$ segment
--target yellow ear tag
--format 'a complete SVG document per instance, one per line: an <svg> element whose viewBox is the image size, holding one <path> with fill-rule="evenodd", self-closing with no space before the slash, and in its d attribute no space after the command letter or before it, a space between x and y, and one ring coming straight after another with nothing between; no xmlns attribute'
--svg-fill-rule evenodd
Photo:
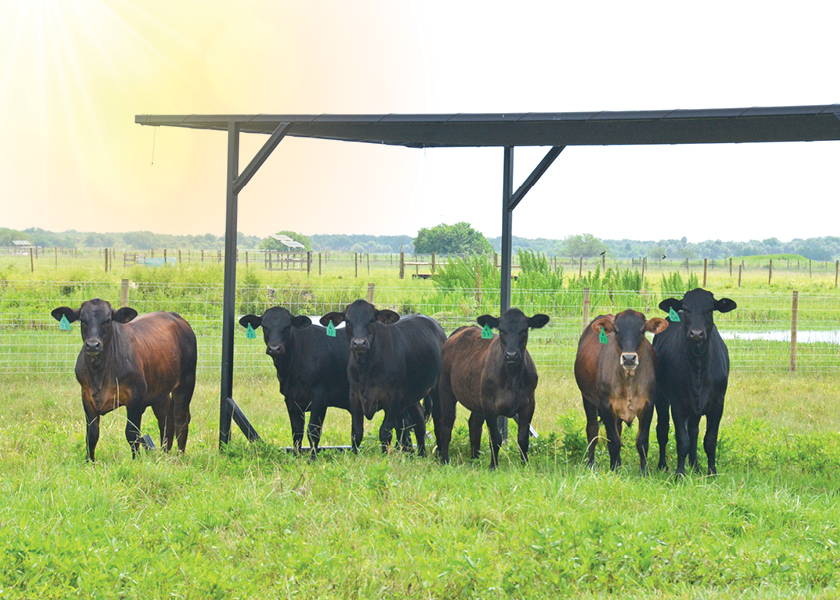
<svg viewBox="0 0 840 600"><path fill-rule="evenodd" d="M329 337L336 337L336 329L332 321L330 321L327 326L326 331L326 335Z"/></svg>
<svg viewBox="0 0 840 600"><path fill-rule="evenodd" d="M491 339L493 338L493 334L488 324L485 324L482 330L481 337L483 339Z"/></svg>
<svg viewBox="0 0 840 600"><path fill-rule="evenodd" d="M602 328L600 333L599 338L600 343L604 344L608 344L608 340L607 335L604 329Z"/></svg>

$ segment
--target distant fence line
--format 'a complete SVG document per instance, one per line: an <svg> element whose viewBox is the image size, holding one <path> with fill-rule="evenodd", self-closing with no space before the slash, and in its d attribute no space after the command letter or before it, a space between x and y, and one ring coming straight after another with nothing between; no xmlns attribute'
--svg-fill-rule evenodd
<svg viewBox="0 0 840 600"><path fill-rule="evenodd" d="M220 372L222 317L222 285L133 282L121 283L73 282L57 283L0 281L0 373L72 373L81 342L77 326L69 333L60 331L58 323L51 318L50 311L59 306L77 307L85 300L95 297L107 298L114 306L129 305L142 313L164 310L181 313L191 324L199 339L199 371L214 374ZM737 310L714 317L729 346L733 371L755 371L840 372L840 296L824 294L784 293L743 294L735 289L717 293L737 301ZM498 314L499 290L408 290L374 286L360 281L357 285L340 288L297 286L238 286L236 314L261 314L268 306L283 305L293 313L317 317L365 296L381 307L391 308L402 314L420 312L437 318L448 333L462 325L474 324L477 316L487 313ZM598 315L632 308L644 312L648 317L665 315L657 307L663 296L657 292L617 292L597 290L529 290L513 293L513 304L529 315L540 312L552 317L548 327L531 332L529 348L541 372L571 372L578 340L585 322ZM239 372L271 372L271 362L264 354L263 339L249 340L238 328L235 346L235 369Z"/></svg>

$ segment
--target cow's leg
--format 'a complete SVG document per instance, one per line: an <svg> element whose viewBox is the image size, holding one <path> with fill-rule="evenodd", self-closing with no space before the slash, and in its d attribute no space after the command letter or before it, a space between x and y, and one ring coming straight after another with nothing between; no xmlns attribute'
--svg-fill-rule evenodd
<svg viewBox="0 0 840 600"><path fill-rule="evenodd" d="M649 445L649 435L654 409L653 402L640 414L639 427L636 439L636 447L640 460L640 469L643 476L647 475L648 469L647 464L647 460Z"/></svg>
<svg viewBox="0 0 840 600"><path fill-rule="evenodd" d="M394 414L393 409L387 407L379 432L379 436L382 452L386 454L392 441L392 430L394 430L399 420Z"/></svg>
<svg viewBox="0 0 840 600"><path fill-rule="evenodd" d="M100 434L100 416L96 413L91 404L86 401L83 395L83 407L85 415L86 431L86 460L90 462L95 462L95 450Z"/></svg>
<svg viewBox="0 0 840 600"><path fill-rule="evenodd" d="M293 401L287 401L286 404L291 426L294 451L295 455L299 455L301 450L305 426L305 411Z"/></svg>
<svg viewBox="0 0 840 600"><path fill-rule="evenodd" d="M667 398L661 395L657 394L655 402L655 407L657 415L657 421L656 432L659 449L659 456L658 469L666 472L668 468L666 455L670 424L669 413L669 404Z"/></svg>
<svg viewBox="0 0 840 600"><path fill-rule="evenodd" d="M439 446L439 437L442 430L442 420L440 396L438 386L436 386L430 391L431 405L431 413L435 439L437 445Z"/></svg>
<svg viewBox="0 0 840 600"><path fill-rule="evenodd" d="M476 411L475 411L470 414L468 421L469 434L471 450L471 457L474 459L478 459L480 454L480 444L482 435L482 431L484 423L484 418L482 414Z"/></svg>
<svg viewBox="0 0 840 600"><path fill-rule="evenodd" d="M498 455L501 445L501 434L498 423L498 415L494 415L490 416L485 416L485 422L487 423L491 442L491 460L490 469L496 469L498 466Z"/></svg>
<svg viewBox="0 0 840 600"><path fill-rule="evenodd" d="M689 465L693 468L695 472L699 474L700 472L697 456L698 441L699 433L699 426L700 416L691 415L688 420L689 448L688 459Z"/></svg>
<svg viewBox="0 0 840 600"><path fill-rule="evenodd" d="M519 414L518 433L518 443L521 457L523 464L527 464L528 460L528 455L530 436L530 425L534 412L534 398L531 398L529 406L521 410Z"/></svg>
<svg viewBox="0 0 840 600"><path fill-rule="evenodd" d="M326 404L323 405L313 406L310 413L310 419L307 428L307 433L310 446L310 460L313 461L316 459L327 408Z"/></svg>
<svg viewBox="0 0 840 600"><path fill-rule="evenodd" d="M139 450L141 434L142 417L145 407L138 404L127 406L127 420L125 434L127 440L132 450L132 457L135 458Z"/></svg>
<svg viewBox="0 0 840 600"><path fill-rule="evenodd" d="M364 434L364 416L360 409L356 410L351 410L351 446L353 453L358 453Z"/></svg>
<svg viewBox="0 0 840 600"><path fill-rule="evenodd" d="M688 453L689 453L690 441L687 418L678 411L673 411L672 417L674 422L674 429L676 441L677 453L677 461L678 461L676 474L677 478L685 476L685 464Z"/></svg>
<svg viewBox="0 0 840 600"><path fill-rule="evenodd" d="M704 448L708 461L708 473L711 475L717 475L716 464L716 451L720 422L722 418L723 406L723 402L721 401L710 408L706 418L706 432L704 438Z"/></svg>
<svg viewBox="0 0 840 600"><path fill-rule="evenodd" d="M182 453L185 452L191 419L190 404L194 389L195 384L194 373L192 378L187 378L187 380L172 391L171 411L174 430L170 435L170 439L174 438L177 442L178 451Z"/></svg>
<svg viewBox="0 0 840 600"><path fill-rule="evenodd" d="M175 429L174 416L174 409L172 400L168 395L166 398L159 400L152 405L153 412L158 422L161 448L166 452L170 451L173 443Z"/></svg>
<svg viewBox="0 0 840 600"><path fill-rule="evenodd" d="M414 451L411 440L411 430L416 425L409 408L397 419L396 431L400 448L406 452Z"/></svg>
<svg viewBox="0 0 840 600"><path fill-rule="evenodd" d="M619 442L621 442L622 438L623 424L625 423L619 419L615 419L617 434ZM622 464L620 452L617 459L617 465L619 468Z"/></svg>
<svg viewBox="0 0 840 600"><path fill-rule="evenodd" d="M426 432L425 417L423 409L420 403L416 403L410 407L407 412L412 418L414 422L414 430L417 443L417 452L418 456L425 456L425 438Z"/></svg>
<svg viewBox="0 0 840 600"><path fill-rule="evenodd" d="M436 403L437 409L435 407L435 399L433 396L433 415L435 430L435 435L440 459L442 464L448 464L450 459L449 452L454 424L456 417L456 400L448 383L448 379L445 384L442 375ZM479 428L483 425L479 422ZM436 411L439 414L435 416Z"/></svg>
<svg viewBox="0 0 840 600"><path fill-rule="evenodd" d="M595 454L597 443L599 430L598 415L598 411L596 405L587 401L584 397L583 404L587 420L586 430L587 440L587 465L591 470L594 466Z"/></svg>
<svg viewBox="0 0 840 600"><path fill-rule="evenodd" d="M616 422L615 418L611 411L607 411L601 417L605 427L607 437L608 447L610 458L610 470L615 471L620 463L621 438L620 433L620 427L621 421Z"/></svg>

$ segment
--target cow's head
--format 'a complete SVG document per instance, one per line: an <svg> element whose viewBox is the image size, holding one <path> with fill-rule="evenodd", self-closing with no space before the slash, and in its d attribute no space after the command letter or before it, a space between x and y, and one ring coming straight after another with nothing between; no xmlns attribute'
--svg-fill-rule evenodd
<svg viewBox="0 0 840 600"><path fill-rule="evenodd" d="M479 325L498 329L505 364L510 367L517 367L521 364L527 345L529 328L537 329L544 327L549 321L549 317L544 314L537 314L529 318L517 308L510 308L498 318L488 315L482 315L476 319Z"/></svg>
<svg viewBox="0 0 840 600"><path fill-rule="evenodd" d="M325 326L331 322L335 327L344 321L346 334L350 344L350 348L356 358L361 360L370 351L375 339L375 323L387 325L395 323L400 319L399 314L388 309L378 310L371 304L363 300L359 299L346 307L344 312L332 312L321 317L320 323Z"/></svg>
<svg viewBox="0 0 840 600"><path fill-rule="evenodd" d="M72 323L78 320L81 325L81 334L83 342L83 349L87 356L94 358L100 354L107 346L112 334L112 323L128 323L138 315L137 311L132 308L123 307L115 312L109 302L96 298L91 300L83 302L78 311L68 307L60 307L53 310L51 314L56 320L61 321L62 317L66 317L68 322Z"/></svg>
<svg viewBox="0 0 840 600"><path fill-rule="evenodd" d="M266 354L274 358L279 358L284 355L291 339L292 328L301 329L311 326L311 319L306 316L294 316L285 308L276 306L266 310L262 316L246 315L239 319L239 324L246 329L250 325L255 331L258 327L263 327L263 335L266 346Z"/></svg>
<svg viewBox="0 0 840 600"><path fill-rule="evenodd" d="M639 365L646 332L657 334L668 328L668 321L656 317L646 320L645 315L634 310L629 309L615 315L606 315L598 318L592 322L591 327L598 334L603 330L606 334L614 333L616 359L627 375L631 377L635 375L636 369Z"/></svg>
<svg viewBox="0 0 840 600"><path fill-rule="evenodd" d="M659 306L663 311L668 312L672 309L679 313L684 333L688 341L694 344L701 345L707 342L714 326L713 313L716 310L723 313L733 310L738 306L733 300L726 298L716 300L711 292L698 288L686 293L682 300L671 298L662 301Z"/></svg>

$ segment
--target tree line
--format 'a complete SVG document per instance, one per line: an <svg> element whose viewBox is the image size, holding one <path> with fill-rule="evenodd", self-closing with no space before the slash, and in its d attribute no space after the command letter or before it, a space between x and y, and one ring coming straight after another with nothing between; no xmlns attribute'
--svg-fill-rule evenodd
<svg viewBox="0 0 840 600"><path fill-rule="evenodd" d="M513 250L529 250L550 256L591 257L605 252L609 257L625 259L637 257L683 259L705 258L720 259L737 256L750 256L774 254L798 254L813 260L834 260L840 257L840 237L828 236L782 241L774 237L761 240L737 241L708 240L700 242L689 242L687 238L654 240L600 239L590 234L577 234L560 239L512 237ZM487 238L464 222L420 229L416 237L405 235L382 236L347 234L318 234L307 236L288 231L282 232L299 241L312 251L340 251L374 253L419 253L460 254L466 252L501 252L501 237ZM224 237L209 233L202 235L182 235L160 234L147 231L103 233L75 231L53 232L38 228L19 230L0 227L0 247L12 246L12 240L27 240L35 246L69 248L95 248L110 247L141 250L151 248L187 248L219 250L224 248ZM237 242L240 249L260 248L284 249L272 239L240 233Z"/></svg>

